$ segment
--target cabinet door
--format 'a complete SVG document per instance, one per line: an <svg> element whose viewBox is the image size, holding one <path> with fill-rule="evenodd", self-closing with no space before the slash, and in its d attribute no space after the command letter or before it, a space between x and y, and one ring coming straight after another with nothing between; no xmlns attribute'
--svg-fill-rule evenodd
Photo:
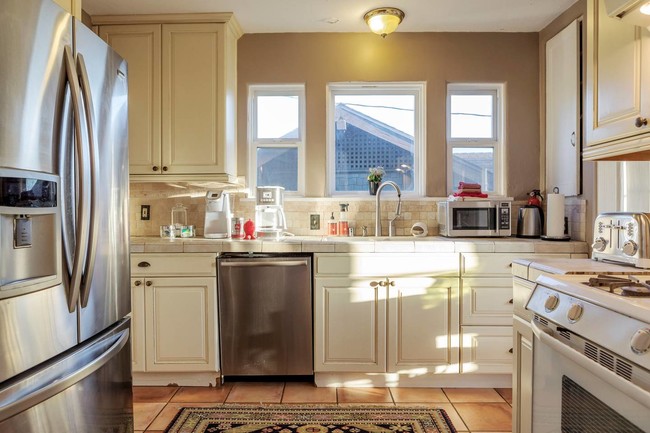
<svg viewBox="0 0 650 433"><path fill-rule="evenodd" d="M377 284L378 280L356 280L344 278L316 278L314 290L314 355L315 361L314 371L319 372L386 372L386 288Z"/></svg>
<svg viewBox="0 0 650 433"><path fill-rule="evenodd" d="M162 150L163 170L168 174L221 173L225 171L221 151L225 145L222 139L225 104L224 85L224 49L225 37L223 24L165 24L162 28L162 59L163 63L162 78L162 105L163 121Z"/></svg>
<svg viewBox="0 0 650 433"><path fill-rule="evenodd" d="M161 172L161 103L160 99L161 91L161 25L113 25L115 26L100 26L100 36L121 56L128 61L128 114L129 170L130 174L155 174Z"/></svg>
<svg viewBox="0 0 650 433"><path fill-rule="evenodd" d="M461 308L463 325L509 325L512 323L513 305L513 287L512 278L463 278L461 291L462 293L462 303Z"/></svg>
<svg viewBox="0 0 650 433"><path fill-rule="evenodd" d="M513 339L514 346L513 367L513 409L512 413L513 417L513 433L532 433L532 397L533 375L533 334L529 324L515 316L513 326L514 330Z"/></svg>
<svg viewBox="0 0 650 433"><path fill-rule="evenodd" d="M456 337L459 329L458 302L458 280L454 278L390 278L391 284L389 289L388 312L388 372L406 372L412 368L420 371L425 368L432 373L458 373L459 356Z"/></svg>
<svg viewBox="0 0 650 433"><path fill-rule="evenodd" d="M563 195L572 196L580 194L581 141L579 124L580 118L578 103L580 96L579 40L578 36L579 28L577 19L546 43L546 182L546 190L552 192L556 187Z"/></svg>
<svg viewBox="0 0 650 433"><path fill-rule="evenodd" d="M586 116L586 141L588 146L596 145L648 132L648 126L638 127L635 124L636 119L650 117L650 31L613 18L608 17L603 0L590 0L588 4L587 29L587 51Z"/></svg>
<svg viewBox="0 0 650 433"><path fill-rule="evenodd" d="M218 371L215 341L216 278L188 277L186 278L151 278L146 280L145 287L146 325L146 360L148 372L193 371Z"/></svg>
<svg viewBox="0 0 650 433"><path fill-rule="evenodd" d="M512 357L513 355L512 326L461 326L461 340L462 344L461 351L461 373L512 373Z"/></svg>
<svg viewBox="0 0 650 433"><path fill-rule="evenodd" d="M54 2L63 8L75 17L80 20L82 19L82 15L81 0L54 0Z"/></svg>
<svg viewBox="0 0 650 433"><path fill-rule="evenodd" d="M131 278L131 299L132 303L131 324L132 372L143 372L146 370L145 347L145 280L142 278Z"/></svg>

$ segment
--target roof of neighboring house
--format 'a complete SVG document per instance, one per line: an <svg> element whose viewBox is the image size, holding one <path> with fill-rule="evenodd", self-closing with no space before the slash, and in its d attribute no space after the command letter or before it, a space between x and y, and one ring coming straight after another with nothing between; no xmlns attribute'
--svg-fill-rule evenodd
<svg viewBox="0 0 650 433"><path fill-rule="evenodd" d="M350 107L344 103L337 103L335 109L335 118L338 120L342 119L346 122L370 134L397 146L409 152L413 152L413 148L414 140L412 136L389 125Z"/></svg>

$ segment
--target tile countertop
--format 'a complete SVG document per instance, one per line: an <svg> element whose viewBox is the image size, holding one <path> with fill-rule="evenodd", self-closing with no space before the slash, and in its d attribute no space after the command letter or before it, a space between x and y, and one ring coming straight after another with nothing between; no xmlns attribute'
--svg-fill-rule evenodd
<svg viewBox="0 0 650 433"><path fill-rule="evenodd" d="M586 255L589 251L587 244L582 241L553 242L536 239L522 239L514 237L504 238L448 238L437 236L416 238L411 236L381 237L339 237L317 236L294 236L276 240L241 240L194 238L177 238L172 240L158 237L132 237L130 249L131 253L183 253L256 252L282 252L341 253L357 252L362 253L407 253L411 252L434 253L466 252L491 253L561 253Z"/></svg>

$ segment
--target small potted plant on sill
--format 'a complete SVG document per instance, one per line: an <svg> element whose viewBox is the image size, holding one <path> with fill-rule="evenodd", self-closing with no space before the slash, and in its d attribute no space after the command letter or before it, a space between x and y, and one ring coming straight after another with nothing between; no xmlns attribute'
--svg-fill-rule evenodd
<svg viewBox="0 0 650 433"><path fill-rule="evenodd" d="M376 195L379 186L385 173L384 167L380 166L376 166L378 167L373 167L369 168L369 174L367 178L369 187L369 191L370 195Z"/></svg>

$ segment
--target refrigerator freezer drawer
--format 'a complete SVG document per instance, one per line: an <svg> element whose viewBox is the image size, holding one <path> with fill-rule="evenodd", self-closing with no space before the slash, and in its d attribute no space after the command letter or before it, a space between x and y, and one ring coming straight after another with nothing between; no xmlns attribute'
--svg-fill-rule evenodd
<svg viewBox="0 0 650 433"><path fill-rule="evenodd" d="M127 318L117 326L77 349L35 368L33 374L9 381L8 385L0 390L0 431L7 433L13 432L30 433L42 432L39 426L47 425L50 431L72 432L105 431L128 431L125 427L132 425L132 396L130 370L130 347L129 342L130 328L130 319Z"/></svg>

